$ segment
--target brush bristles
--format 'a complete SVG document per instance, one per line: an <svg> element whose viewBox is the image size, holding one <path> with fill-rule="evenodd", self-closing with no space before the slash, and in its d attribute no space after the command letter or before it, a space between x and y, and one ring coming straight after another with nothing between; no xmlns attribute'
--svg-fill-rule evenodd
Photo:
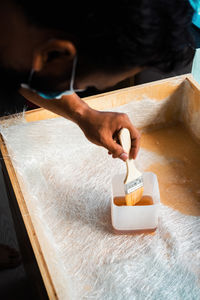
<svg viewBox="0 0 200 300"><path fill-rule="evenodd" d="M126 205L129 206L133 206L138 202L141 200L143 193L144 189L145 188L142 187L138 188L138 189L134 191L129 194L126 194L125 197Z"/></svg>

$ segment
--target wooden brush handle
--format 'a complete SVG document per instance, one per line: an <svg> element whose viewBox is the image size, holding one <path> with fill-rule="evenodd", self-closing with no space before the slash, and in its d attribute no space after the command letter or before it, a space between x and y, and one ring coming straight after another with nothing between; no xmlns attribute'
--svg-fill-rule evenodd
<svg viewBox="0 0 200 300"><path fill-rule="evenodd" d="M124 181L125 184L134 180L140 176L141 176L141 172L139 172L135 166L134 160L129 158L126 160L127 172L126 177ZM129 130L126 128L122 128L119 133L119 138L121 145L123 148L127 153L129 155L131 147L131 138Z"/></svg>

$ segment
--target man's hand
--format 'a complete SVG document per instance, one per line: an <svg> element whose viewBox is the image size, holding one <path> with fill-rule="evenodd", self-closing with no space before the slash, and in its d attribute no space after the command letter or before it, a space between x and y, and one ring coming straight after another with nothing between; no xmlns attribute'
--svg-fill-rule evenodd
<svg viewBox="0 0 200 300"><path fill-rule="evenodd" d="M125 128L129 129L131 137L131 145L130 158L136 159L137 154L139 149L140 139L140 135L138 131L132 124L126 114L122 113L106 112L102 112L90 109L82 117L77 123L84 133L88 140L100 146L105 147L114 158L119 158L125 161L128 157L128 154L126 153L118 142L118 134L121 128Z"/></svg>
<svg viewBox="0 0 200 300"><path fill-rule="evenodd" d="M48 100L44 99L32 91L27 89L21 88L20 93L26 98L33 103L39 106L49 110L74 122L81 128L87 138L92 142L98 145L105 147L114 158L119 158L125 161L128 157L128 155L123 149L119 143L117 143L118 139L118 133L120 129L125 128L129 129L132 141L131 145L130 158L136 158L137 153L139 149L140 139L140 135L136 128L132 124L129 119L127 115L123 113L103 112L98 111L91 108L75 94L68 96L63 96L60 100L56 99Z"/></svg>

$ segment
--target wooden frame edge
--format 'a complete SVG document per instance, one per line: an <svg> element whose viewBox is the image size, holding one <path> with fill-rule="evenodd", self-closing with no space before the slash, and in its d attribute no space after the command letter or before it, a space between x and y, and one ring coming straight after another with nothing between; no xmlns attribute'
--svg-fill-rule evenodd
<svg viewBox="0 0 200 300"><path fill-rule="evenodd" d="M12 183L12 185L21 215L28 234L29 239L37 261L46 290L48 295L49 299L56 300L58 299L58 297L53 283L49 272L48 267L42 252L41 247L39 242L32 222L30 216L28 212L27 206L22 193L20 187L13 165L9 157L8 151L3 139L2 135L0 133L0 148L8 174L9 177Z"/></svg>

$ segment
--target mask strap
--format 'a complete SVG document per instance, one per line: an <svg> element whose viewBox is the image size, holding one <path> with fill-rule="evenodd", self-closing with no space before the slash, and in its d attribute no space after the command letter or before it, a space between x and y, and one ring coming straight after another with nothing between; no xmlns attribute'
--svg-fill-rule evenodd
<svg viewBox="0 0 200 300"><path fill-rule="evenodd" d="M33 75L35 71L34 69L31 69L28 79L28 83L27 84L25 83L21 83L21 87L27 89L31 90L35 92L36 91L30 88L30 84L32 80Z"/></svg>
<svg viewBox="0 0 200 300"><path fill-rule="evenodd" d="M75 76L76 67L77 63L77 54L74 58L72 69L71 79L70 84L70 90L73 91L74 82Z"/></svg>
<svg viewBox="0 0 200 300"><path fill-rule="evenodd" d="M32 79L33 75L35 71L34 69L31 69L30 74L28 80L28 84L21 83L21 87L32 90L34 92L35 92L42 97L46 99L52 99L54 98L59 99L64 95L70 95L76 92L80 91L80 92L85 90L83 89L79 89L75 91L74 92L73 86L74 84L75 74L77 62L77 55L76 55L73 60L72 70L71 74L70 85L70 89L67 91L63 91L65 92L58 94L60 95L52 95L48 96L40 92L30 88L30 86Z"/></svg>
<svg viewBox="0 0 200 300"><path fill-rule="evenodd" d="M30 74L28 79L28 83L29 87L32 80L33 75L35 71L34 69L31 69Z"/></svg>

